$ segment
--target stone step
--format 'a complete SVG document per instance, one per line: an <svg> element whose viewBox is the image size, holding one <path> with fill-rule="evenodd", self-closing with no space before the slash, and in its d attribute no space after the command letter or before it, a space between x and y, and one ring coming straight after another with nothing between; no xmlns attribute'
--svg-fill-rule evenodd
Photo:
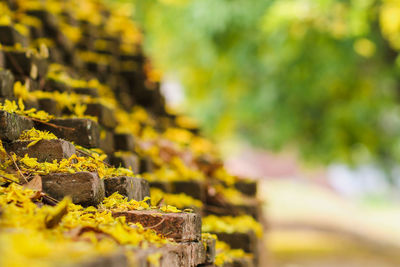
<svg viewBox="0 0 400 267"><path fill-rule="evenodd" d="M190 267L203 266L206 262L206 252L203 243L199 242L184 242L182 243L166 245L160 248L153 248L137 250L134 250L135 255L134 259L133 266L142 267L155 266L150 264L148 260L151 255L160 254L160 257L158 261L156 266L162 267L181 266Z"/></svg>
<svg viewBox="0 0 400 267"><path fill-rule="evenodd" d="M18 138L24 130L28 130L32 128L33 128L34 125L32 121L25 117L13 113L9 113L5 111L1 110L0 111L0 138L1 140L12 141L18 139Z"/></svg>
<svg viewBox="0 0 400 267"><path fill-rule="evenodd" d="M163 181L150 181L149 183L151 188L157 188L161 190L166 193L172 193L172 186L171 182Z"/></svg>
<svg viewBox="0 0 400 267"><path fill-rule="evenodd" d="M108 162L112 165L118 167L120 166L126 168L132 168L133 173L139 173L140 169L140 162L139 158L136 154L125 152L124 152L120 154L112 154L108 156Z"/></svg>
<svg viewBox="0 0 400 267"><path fill-rule="evenodd" d="M54 92L52 91L65 92L69 92L73 89L70 86L63 82L54 80L52 79L46 79L44 86L44 90L47 91Z"/></svg>
<svg viewBox="0 0 400 267"><path fill-rule="evenodd" d="M253 254L253 263L258 266L259 255L262 241L259 239L257 237L253 231L250 231L246 233L233 232L235 233L226 233L218 232L212 233L218 236L218 240L222 241L226 243L233 249L241 249L246 252Z"/></svg>
<svg viewBox="0 0 400 267"><path fill-rule="evenodd" d="M15 75L20 75L27 76L35 80L45 77L47 73L48 69L48 64L46 59L37 56L33 54L22 51L16 51L8 50L4 52L5 56L6 68L10 69Z"/></svg>
<svg viewBox="0 0 400 267"><path fill-rule="evenodd" d="M106 196L110 196L115 192L117 192L124 196L128 197L129 200L133 199L139 201L143 200L146 197L150 196L149 189L149 185L147 181L143 179L139 178L123 176L116 177L108 178L104 179L105 193Z"/></svg>
<svg viewBox="0 0 400 267"><path fill-rule="evenodd" d="M152 172L154 170L155 166L153 161L150 157L146 156L142 157L141 155L140 160L140 165L139 167L140 173Z"/></svg>
<svg viewBox="0 0 400 267"><path fill-rule="evenodd" d="M133 136L134 135L122 133L116 133L115 135L114 133L114 138L115 150L124 151L128 151L135 152L135 140Z"/></svg>
<svg viewBox="0 0 400 267"><path fill-rule="evenodd" d="M127 267L131 266L125 254L121 251L107 256L102 256L86 260L80 263L74 264L75 267Z"/></svg>
<svg viewBox="0 0 400 267"><path fill-rule="evenodd" d="M85 87L73 87L72 90L72 92L76 93L76 94L92 96L93 97L99 97L99 93L97 88ZM90 113L89 115L91 115Z"/></svg>
<svg viewBox="0 0 400 267"><path fill-rule="evenodd" d="M257 188L258 184L256 180L241 179L235 183L235 188L244 194L251 197L255 197L257 193Z"/></svg>
<svg viewBox="0 0 400 267"><path fill-rule="evenodd" d="M23 157L26 153L29 157L36 158L40 162L51 162L55 160L59 161L65 158L68 158L77 152L76 151L74 145L67 141L59 139L54 139L50 140L42 139L35 144L30 146L27 146L33 141L24 141L16 140L11 143L6 145L6 150L10 152L14 152L17 156Z"/></svg>
<svg viewBox="0 0 400 267"><path fill-rule="evenodd" d="M226 263L222 266L225 267L250 267L257 266L249 259L234 259L233 262ZM210 265L213 266L215 265Z"/></svg>
<svg viewBox="0 0 400 267"><path fill-rule="evenodd" d="M5 67L5 60L3 51L0 51L0 69L6 68Z"/></svg>
<svg viewBox="0 0 400 267"><path fill-rule="evenodd" d="M203 243L205 250L205 259L204 264L210 264L214 263L216 254L216 239L212 238L203 238L201 242Z"/></svg>
<svg viewBox="0 0 400 267"><path fill-rule="evenodd" d="M51 98L40 98L38 99L39 109L42 110L43 110L50 114L55 116L57 117L61 115L61 111L58 107L57 101Z"/></svg>
<svg viewBox="0 0 400 267"><path fill-rule="evenodd" d="M204 182L200 181L190 180L192 181L175 181L171 183L172 192L170 193L184 193L196 199L200 200L205 201L206 195L205 187Z"/></svg>
<svg viewBox="0 0 400 267"><path fill-rule="evenodd" d="M100 132L99 147L103 152L110 155L110 154L114 153L115 149L114 140L114 133L111 131L107 130L103 128Z"/></svg>
<svg viewBox="0 0 400 267"><path fill-rule="evenodd" d="M103 180L100 179L97 173L89 172L78 172L74 173L53 173L42 176L42 183L43 191L55 199L60 200L67 196L71 197L73 203L85 206L94 206L99 204L103 201L105 194L104 185Z"/></svg>
<svg viewBox="0 0 400 267"><path fill-rule="evenodd" d="M165 213L155 210L131 210L133 211L113 212L113 216L116 217L125 216L127 222L138 223L142 224L144 227L153 229L158 233L179 242L200 241L201 237L201 215L194 213L186 213L182 212L178 213Z"/></svg>
<svg viewBox="0 0 400 267"><path fill-rule="evenodd" d="M88 115L94 116L98 118L98 122L103 126L107 128L112 129L116 127L117 125L117 121L115 116L114 111L104 105L103 105L99 103L88 103L90 104L86 104L86 109L85 114Z"/></svg>
<svg viewBox="0 0 400 267"><path fill-rule="evenodd" d="M1 66L0 68L0 97L3 98L10 98L14 97L13 84L14 86L14 77L12 73L8 70L1 69Z"/></svg>
<svg viewBox="0 0 400 267"><path fill-rule="evenodd" d="M0 44L7 46L13 46L19 43L20 44L25 47L28 45L28 38L17 31L13 26L7 25L3 25L1 26L0 27Z"/></svg>
<svg viewBox="0 0 400 267"><path fill-rule="evenodd" d="M50 131L58 137L88 148L93 148L99 146L99 128L98 124L94 121L90 119L84 118L68 118L66 119L55 119L51 120L47 123L35 122L35 127L40 130Z"/></svg>
<svg viewBox="0 0 400 267"><path fill-rule="evenodd" d="M261 219L262 210L260 201L254 198L247 199L243 198L243 204L235 204L227 202L219 203L214 201L210 201L207 198L207 204L204 209L206 214L212 214L220 216L230 216L247 215L251 216L257 220Z"/></svg>

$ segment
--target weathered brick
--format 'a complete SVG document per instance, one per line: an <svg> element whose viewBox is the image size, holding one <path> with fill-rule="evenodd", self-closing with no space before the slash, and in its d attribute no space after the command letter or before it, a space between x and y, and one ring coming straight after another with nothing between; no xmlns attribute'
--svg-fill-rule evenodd
<svg viewBox="0 0 400 267"><path fill-rule="evenodd" d="M76 94L87 95L94 97L99 97L99 94L97 88L83 87L74 87L73 90Z"/></svg>
<svg viewBox="0 0 400 267"><path fill-rule="evenodd" d="M38 161L43 162L51 162L54 160L61 160L64 158L68 158L76 153L75 148L71 143L64 140L57 139L49 140L42 139L34 145L27 147L33 141L15 141L7 145L6 144L6 149L13 152L19 156L23 157L27 153L29 157L37 158Z"/></svg>
<svg viewBox="0 0 400 267"><path fill-rule="evenodd" d="M189 242L187 243L181 243L177 246L174 248L179 252L177 253L181 252L180 262L179 266L189 266L193 267L206 263L206 251L204 246L202 242Z"/></svg>
<svg viewBox="0 0 400 267"><path fill-rule="evenodd" d="M6 67L11 70L15 74L22 75L31 77L32 79L43 78L47 73L48 65L46 60L35 55L29 54L23 51L5 51Z"/></svg>
<svg viewBox="0 0 400 267"><path fill-rule="evenodd" d="M97 173L87 172L78 172L74 173L53 173L43 176L42 177L42 181L43 191L53 197L59 200L63 199L66 196L71 196L73 203L78 204L85 206L97 205L97 204L101 203L104 198L104 185L103 180L100 179Z"/></svg>
<svg viewBox="0 0 400 267"><path fill-rule="evenodd" d="M11 26L7 25L3 25L1 26L0 27L0 43L7 46L13 46L18 43L22 45L23 46L27 46L27 38L21 34Z"/></svg>
<svg viewBox="0 0 400 267"><path fill-rule="evenodd" d="M57 101L53 99L49 98L40 98L39 100L38 98L39 109L42 110L46 111L46 112L55 116L60 116L61 114L61 110L58 108Z"/></svg>
<svg viewBox="0 0 400 267"><path fill-rule="evenodd" d="M85 113L85 114L97 117L100 124L107 128L115 128L117 125L117 121L115 115L114 116L114 111L107 107L101 104L97 103L90 103L86 105L87 107Z"/></svg>
<svg viewBox="0 0 400 267"><path fill-rule="evenodd" d="M22 132L22 131L31 129L33 126L33 122L25 117L13 113L9 113L5 111L0 110L0 139L3 140L12 141L18 139L18 138Z"/></svg>
<svg viewBox="0 0 400 267"><path fill-rule="evenodd" d="M250 231L246 233L233 232L235 233L227 233L219 232L213 233L217 235L218 239L228 244L231 248L236 249L242 249L246 252L251 253L256 253L258 248L258 240L254 232Z"/></svg>
<svg viewBox="0 0 400 267"><path fill-rule="evenodd" d="M110 155L108 160L110 164L115 166L117 167L121 166L122 167L128 168L131 167L134 173L139 173L139 163L140 165L139 159L137 155L132 153L133 154L124 154L116 156L117 155Z"/></svg>
<svg viewBox="0 0 400 267"><path fill-rule="evenodd" d="M97 123L89 119L83 118L70 118L66 119L54 119L49 121L50 125L40 122L35 122L35 127L40 130L45 130L49 131L53 133L58 137L75 143L82 146L90 148L94 147L98 147L99 143L99 128Z"/></svg>
<svg viewBox="0 0 400 267"><path fill-rule="evenodd" d="M54 80L52 79L46 79L44 86L44 90L54 92L52 91L65 92L69 92L72 90L70 86L63 82Z"/></svg>
<svg viewBox="0 0 400 267"><path fill-rule="evenodd" d="M107 154L110 154L114 152L115 151L114 146L114 136L113 132L103 129L102 128L100 135L99 144L99 148ZM101 133L103 132L104 134Z"/></svg>
<svg viewBox="0 0 400 267"><path fill-rule="evenodd" d="M257 192L257 181L253 180L245 180L244 179L237 181L235 184L235 188L244 194L248 196L252 197L256 196Z"/></svg>
<svg viewBox="0 0 400 267"><path fill-rule="evenodd" d="M203 182L199 181L191 180L193 181L176 181L172 182L172 187L173 193L185 193L185 194L197 199L201 200L205 200L205 187Z"/></svg>
<svg viewBox="0 0 400 267"><path fill-rule="evenodd" d="M135 151L135 146L134 137L130 134L115 134L114 137L115 148L118 152L118 150L123 151Z"/></svg>
<svg viewBox="0 0 400 267"><path fill-rule="evenodd" d="M140 173L151 172L154 170L154 165L153 161L150 157L144 156L146 157L140 157L140 168L139 166Z"/></svg>
<svg viewBox="0 0 400 267"><path fill-rule="evenodd" d="M156 188L160 189L165 192L168 193L172 193L172 186L171 182L163 181L149 181L151 189L152 188Z"/></svg>
<svg viewBox="0 0 400 267"><path fill-rule="evenodd" d="M95 258L91 258L80 263L79 262L74 264L74 266L79 267L126 267L131 266L127 258L123 252L121 251L122 252L112 254L107 256L100 256ZM62 263L59 264L62 265Z"/></svg>
<svg viewBox="0 0 400 267"><path fill-rule="evenodd" d="M109 196L115 192L117 192L125 196L129 199L133 199L139 201L143 200L146 196L150 196L149 189L149 185L147 181L143 179L139 178L130 177L124 176L115 177L104 179L105 191L106 196Z"/></svg>
<svg viewBox="0 0 400 267"><path fill-rule="evenodd" d="M0 50L0 69L4 68L5 66L5 60L3 51Z"/></svg>
<svg viewBox="0 0 400 267"><path fill-rule="evenodd" d="M135 211L113 212L113 216L116 217L125 216L127 221L127 222L138 223L142 224L144 226L152 229L168 238L171 238L178 242L197 241L201 240L201 215L194 213L164 213L153 210L133 210Z"/></svg>
<svg viewBox="0 0 400 267"><path fill-rule="evenodd" d="M209 264L213 263L215 259L216 251L216 239L212 238L205 238L207 239L202 239L202 242L205 248L205 262L203 263Z"/></svg>
<svg viewBox="0 0 400 267"><path fill-rule="evenodd" d="M0 68L0 97L8 98L12 98L14 96L13 87L14 81L14 77L12 74L9 70L4 70Z"/></svg>

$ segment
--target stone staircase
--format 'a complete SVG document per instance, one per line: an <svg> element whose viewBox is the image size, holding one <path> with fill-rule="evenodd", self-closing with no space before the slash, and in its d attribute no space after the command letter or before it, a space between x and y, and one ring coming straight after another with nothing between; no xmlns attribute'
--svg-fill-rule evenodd
<svg viewBox="0 0 400 267"><path fill-rule="evenodd" d="M70 247L83 241L93 255L70 262L67 256L52 263L50 256L41 258L47 265L91 266L250 266L259 264L259 252L263 249L259 227L262 220L261 203L256 199L257 182L232 176L227 173L212 143L200 135L198 127L182 123L185 117L167 112L159 87L159 75L142 52L141 45L142 34L124 11L107 6L98 0L0 0L0 140L0 241L15 238L8 229L29 229L12 216L19 213L18 209L28 206L37 213L48 212L41 226L36 229L39 234L63 229L60 239ZM98 248L98 242L111 242L113 247L108 254ZM35 206L22 202L27 190L33 190L35 196L30 198ZM75 212L80 224L73 227L66 223ZM22 259L29 261L39 260L32 256L17 254ZM20 220L28 220L31 212L20 213ZM224 220L232 221L229 227L223 228ZM139 235L140 243L134 243L133 235ZM204 229L215 235L201 234ZM87 215L91 221L84 224ZM202 224L202 216L208 224Z"/></svg>

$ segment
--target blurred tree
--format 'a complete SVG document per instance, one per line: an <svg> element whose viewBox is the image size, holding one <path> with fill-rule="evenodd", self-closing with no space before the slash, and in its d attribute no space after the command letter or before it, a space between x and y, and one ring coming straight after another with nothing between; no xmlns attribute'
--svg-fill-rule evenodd
<svg viewBox="0 0 400 267"><path fill-rule="evenodd" d="M400 49L400 2L396 0L253 0L135 0L135 17L140 21L145 32L146 49L163 73L173 73L183 85L186 93L188 110L203 123L207 132L218 138L229 138L231 133L236 137L244 138L254 145L272 149L295 146L304 158L321 162L340 161L351 163L371 162L392 163L400 160L400 107L398 102L399 70L396 50Z"/></svg>

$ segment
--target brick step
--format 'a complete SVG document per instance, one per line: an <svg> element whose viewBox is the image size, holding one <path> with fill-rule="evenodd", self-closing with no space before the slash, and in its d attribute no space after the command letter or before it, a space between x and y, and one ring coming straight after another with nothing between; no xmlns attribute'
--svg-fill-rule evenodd
<svg viewBox="0 0 400 267"><path fill-rule="evenodd" d="M100 133L99 148L105 153L109 155L109 156L115 152L114 135L113 131L102 128Z"/></svg>
<svg viewBox="0 0 400 267"><path fill-rule="evenodd" d="M42 139L35 144L30 146L28 145L33 141L23 141L17 140L5 145L6 150L9 152L13 152L20 157L24 157L25 154L32 158L36 158L40 162L51 162L55 160L59 161L65 158L68 158L77 152L76 151L74 145L67 141L59 139L54 139L50 140Z"/></svg>
<svg viewBox="0 0 400 267"><path fill-rule="evenodd" d="M25 47L28 45L28 37L27 37L23 35L14 28L13 26L9 25L4 25L0 26L0 43L3 45L9 46L13 46L19 43L20 44Z"/></svg>
<svg viewBox="0 0 400 267"><path fill-rule="evenodd" d="M32 121L27 118L26 117L0 110L0 139L3 140L10 141L17 140L23 131L26 130L33 128L34 124Z"/></svg>
<svg viewBox="0 0 400 267"><path fill-rule="evenodd" d="M35 80L40 79L46 76L48 69L48 65L47 60L34 54L30 53L26 51L10 50L5 50L4 53L5 65L7 69L8 69L16 75L25 76L29 77Z"/></svg>
<svg viewBox="0 0 400 267"><path fill-rule="evenodd" d="M261 245L262 241L257 237L253 231L248 231L250 232L244 233L235 232L233 233L214 232L212 233L218 236L218 240L222 241L226 243L233 249L241 249L246 252L253 254L253 262L257 267L259 261L262 244Z"/></svg>
<svg viewBox="0 0 400 267"><path fill-rule="evenodd" d="M206 191L204 182L200 181L193 180L185 181L187 180L181 181L175 181L171 182L159 180L160 181L150 181L150 186L153 187L158 188L167 193L177 194L182 193L204 202L206 198Z"/></svg>
<svg viewBox="0 0 400 267"><path fill-rule="evenodd" d="M147 181L141 178L129 177L125 176L116 177L108 178L104 179L105 191L105 195L108 196L112 195L115 192L117 192L124 196L128 197L129 200L133 199L139 201L143 200L145 197L150 196L149 189L149 185Z"/></svg>
<svg viewBox="0 0 400 267"><path fill-rule="evenodd" d="M140 160L138 156L136 154L127 152L122 152L124 153L115 153L108 156L107 161L110 164L117 167L132 168L133 173L139 173L140 171L139 166L140 168Z"/></svg>
<svg viewBox="0 0 400 267"><path fill-rule="evenodd" d="M222 203L212 200L211 202L208 198L204 210L206 215L230 216L249 215L257 220L261 219L262 210L260 201L254 198L247 199L243 198L243 204L234 204L226 201Z"/></svg>
<svg viewBox="0 0 400 267"><path fill-rule="evenodd" d="M116 133L115 132L114 137L115 150L124 151L128 151L135 152L135 148L136 148L135 144L135 140L133 136L134 135L122 133Z"/></svg>
<svg viewBox="0 0 400 267"><path fill-rule="evenodd" d="M234 185L236 189L242 193L247 196L254 197L257 195L257 190L258 184L256 180L253 180L241 179L234 184Z"/></svg>
<svg viewBox="0 0 400 267"><path fill-rule="evenodd" d="M191 267L202 266L209 263L207 260L207 253L204 244L201 242L182 242L184 243L173 244L167 245L160 248L152 248L144 250L134 250L135 256L133 266L142 267L153 266L155 265L149 265L149 256L156 254L160 254L160 257L158 261L158 266L162 267L179 266Z"/></svg>
<svg viewBox="0 0 400 267"><path fill-rule="evenodd" d="M90 104L86 104L86 109L85 114L97 117L98 119L99 124L100 124L106 128L112 129L116 127L117 125L117 121L115 116L114 111L104 105L103 105L99 103L88 103Z"/></svg>
<svg viewBox="0 0 400 267"><path fill-rule="evenodd" d="M54 134L58 137L88 148L93 148L99 146L99 128L98 124L94 121L90 119L82 118L69 118L67 119L56 119L50 120L47 124L40 122L35 122L35 127L39 130L49 131Z"/></svg>
<svg viewBox="0 0 400 267"><path fill-rule="evenodd" d="M12 73L9 70L1 69L1 65L0 68L0 98L13 98L14 96L13 86L14 84L14 77Z"/></svg>
<svg viewBox="0 0 400 267"><path fill-rule="evenodd" d="M201 215L194 213L186 213L182 212L178 213L165 213L154 210L134 210L130 211L117 211L113 212L113 216L116 217L125 216L127 222L138 223L142 224L144 227L153 229L158 233L179 242L200 241L201 237Z"/></svg>
<svg viewBox="0 0 400 267"><path fill-rule="evenodd" d="M104 183L99 177L97 173L89 172L77 172L75 173L53 173L42 176L42 183L43 191L55 199L60 200L67 196L71 197L73 203L85 206L95 206L99 204L103 201L105 194Z"/></svg>

